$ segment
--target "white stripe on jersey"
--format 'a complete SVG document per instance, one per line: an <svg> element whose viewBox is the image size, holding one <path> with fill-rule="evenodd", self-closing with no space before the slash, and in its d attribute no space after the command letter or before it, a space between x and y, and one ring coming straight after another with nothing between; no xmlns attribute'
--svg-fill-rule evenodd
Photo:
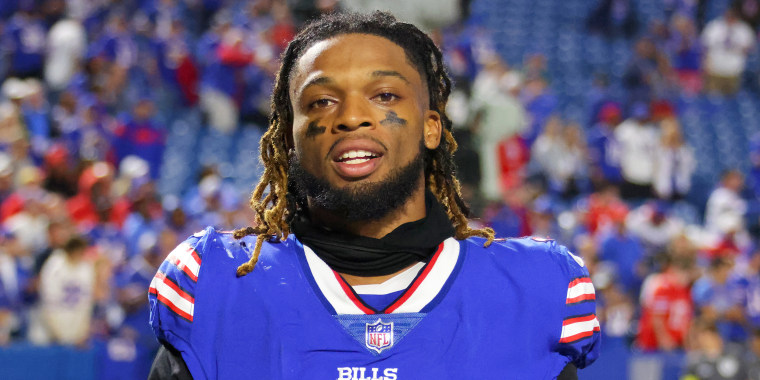
<svg viewBox="0 0 760 380"><path fill-rule="evenodd" d="M313 277L319 289L327 300L335 310L337 314L366 314L360 309L348 298L334 274L331 268L323 261L308 247L304 245L304 252Z"/></svg>
<svg viewBox="0 0 760 380"><path fill-rule="evenodd" d="M150 288L155 289L157 294L167 300L171 304L166 306L175 308L188 316L192 319L194 312L194 302L191 301L182 296L175 288L169 284L170 280L162 276L155 276L151 282ZM185 296L190 297L190 296L183 292Z"/></svg>
<svg viewBox="0 0 760 380"><path fill-rule="evenodd" d="M584 320L580 320L576 322L570 323L562 327L560 342L564 339L568 339L578 335L589 334L600 328L599 322L595 315L590 315L588 319Z"/></svg>
<svg viewBox="0 0 760 380"><path fill-rule="evenodd" d="M417 313L421 310L437 296L453 271L458 261L460 249L460 244L455 238L449 238L444 241L444 246L434 266L411 296L400 306L392 312L393 314L400 313Z"/></svg>
<svg viewBox="0 0 760 380"><path fill-rule="evenodd" d="M168 259L171 263L177 266L181 270L185 272L193 281L197 281L200 268L200 264L196 258L197 256L197 252L194 256L195 248L184 242L179 245L169 254Z"/></svg>
<svg viewBox="0 0 760 380"><path fill-rule="evenodd" d="M586 295L595 295L595 292L593 284L589 282L580 282L568 288L567 295L567 299L569 300Z"/></svg>
<svg viewBox="0 0 760 380"><path fill-rule="evenodd" d="M354 291L358 294L365 295L383 295L407 289L416 277L425 264L422 261L410 267L401 273L391 278L380 284L360 285L353 286Z"/></svg>

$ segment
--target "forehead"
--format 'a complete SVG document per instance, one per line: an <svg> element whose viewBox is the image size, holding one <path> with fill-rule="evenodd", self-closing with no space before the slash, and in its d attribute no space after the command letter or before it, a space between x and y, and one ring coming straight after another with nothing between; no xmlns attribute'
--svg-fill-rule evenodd
<svg viewBox="0 0 760 380"><path fill-rule="evenodd" d="M408 80L422 84L421 76L416 67L411 63L402 47L383 37L367 34L343 34L316 43L309 47L297 61L291 76L291 91L297 90L306 80L314 77L335 75L348 73L352 70L363 70L369 72L377 70L388 69L401 72Z"/></svg>

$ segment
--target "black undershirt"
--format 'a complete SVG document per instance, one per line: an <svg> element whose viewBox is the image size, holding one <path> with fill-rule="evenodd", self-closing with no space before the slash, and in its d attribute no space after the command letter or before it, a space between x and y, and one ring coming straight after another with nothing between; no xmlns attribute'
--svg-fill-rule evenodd
<svg viewBox="0 0 760 380"><path fill-rule="evenodd" d="M189 371L180 353L168 344L164 344L160 349L152 365L148 380L192 380L192 376ZM558 375L557 380L578 380L577 370L573 363L568 363L561 373Z"/></svg>

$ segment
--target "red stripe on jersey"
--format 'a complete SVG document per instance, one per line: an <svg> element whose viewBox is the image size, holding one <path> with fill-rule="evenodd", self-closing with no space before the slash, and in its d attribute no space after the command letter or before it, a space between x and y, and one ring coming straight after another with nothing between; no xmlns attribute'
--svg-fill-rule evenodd
<svg viewBox="0 0 760 380"><path fill-rule="evenodd" d="M384 313L389 314L401 306L405 301L409 299L414 292L424 280L433 267L444 247L443 241L438 247L437 251L426 266L423 271L410 287L407 290L402 297L395 302L384 310Z"/></svg>
<svg viewBox="0 0 760 380"><path fill-rule="evenodd" d="M584 301L595 300L595 294L584 294L579 296L567 299L566 304L570 304L582 302Z"/></svg>
<svg viewBox="0 0 760 380"><path fill-rule="evenodd" d="M164 273L159 272L154 276L165 284L174 290L178 295L191 303L194 303L194 297L184 291L175 283L170 279L166 277Z"/></svg>
<svg viewBox="0 0 760 380"><path fill-rule="evenodd" d="M570 282L568 286L568 288L571 288L576 285L582 283L590 283L592 282L590 278L588 277L580 277L582 278L577 278Z"/></svg>
<svg viewBox="0 0 760 380"><path fill-rule="evenodd" d="M173 304L170 300L166 298L162 295L161 294L157 294L157 299L162 303L169 308L178 315L192 323L193 320L193 316L185 312Z"/></svg>
<svg viewBox="0 0 760 380"><path fill-rule="evenodd" d="M182 270L189 278L195 282L197 282L198 278L187 266L182 264L180 260L176 256L172 255L169 258L169 262L176 266L178 268Z"/></svg>
<svg viewBox="0 0 760 380"><path fill-rule="evenodd" d="M350 287L345 281L336 271L332 271L341 287L344 292L355 305L366 314L375 314L375 312L364 305L362 301L358 299L353 291Z"/></svg>
<svg viewBox="0 0 760 380"><path fill-rule="evenodd" d="M567 337L560 339L559 343L572 343L579 340L589 337L596 333L600 332L600 328L601 327L597 326L591 331L587 331L583 332Z"/></svg>
<svg viewBox="0 0 760 380"><path fill-rule="evenodd" d="M201 265L201 260L195 249L193 249L191 253L191 257L196 261L199 266Z"/></svg>
<svg viewBox="0 0 760 380"><path fill-rule="evenodd" d="M585 322L593 320L596 318L595 314L587 314L589 315L585 315L571 318L563 320L563 326L566 326L575 323L581 322Z"/></svg>

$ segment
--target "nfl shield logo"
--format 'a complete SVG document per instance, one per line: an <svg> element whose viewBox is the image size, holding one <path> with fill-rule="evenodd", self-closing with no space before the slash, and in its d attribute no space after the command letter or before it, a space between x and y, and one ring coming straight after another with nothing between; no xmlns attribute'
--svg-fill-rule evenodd
<svg viewBox="0 0 760 380"><path fill-rule="evenodd" d="M367 323L365 333L365 343L367 348L374 350L378 353L392 346L394 342L393 322L387 323L383 323L379 318L374 324Z"/></svg>

